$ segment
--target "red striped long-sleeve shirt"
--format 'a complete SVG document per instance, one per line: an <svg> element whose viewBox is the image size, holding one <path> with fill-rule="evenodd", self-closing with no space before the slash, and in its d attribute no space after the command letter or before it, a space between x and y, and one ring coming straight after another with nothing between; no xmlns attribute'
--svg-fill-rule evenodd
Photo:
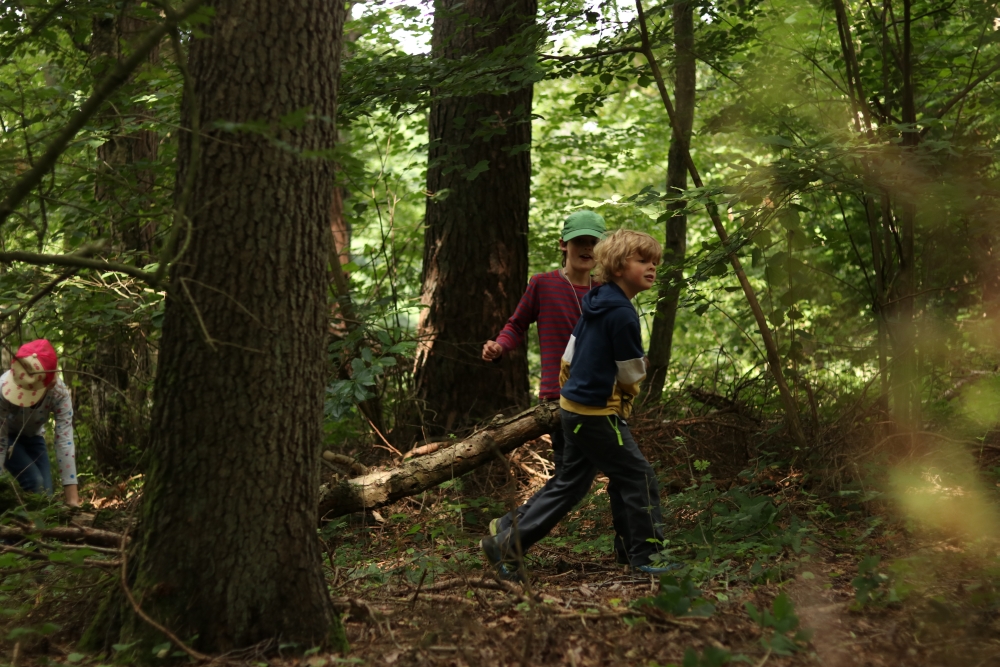
<svg viewBox="0 0 1000 667"><path fill-rule="evenodd" d="M495 340L507 353L522 344L532 321L537 323L540 346L541 365L542 369L539 396L540 400L558 400L560 396L559 378L561 357L582 311L580 302L591 287L572 285L560 270L533 275L514 313Z"/></svg>

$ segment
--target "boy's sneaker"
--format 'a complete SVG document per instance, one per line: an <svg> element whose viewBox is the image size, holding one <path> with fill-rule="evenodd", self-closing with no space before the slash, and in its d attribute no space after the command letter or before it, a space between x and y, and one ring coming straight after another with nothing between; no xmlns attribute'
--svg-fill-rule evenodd
<svg viewBox="0 0 1000 667"><path fill-rule="evenodd" d="M497 575L501 580L522 583L523 581L521 574L515 564L504 562L500 548L493 536L487 536L481 539L480 546L487 560L494 569Z"/></svg>
<svg viewBox="0 0 1000 667"><path fill-rule="evenodd" d="M501 518L495 518L490 521L488 528L490 535L494 537L498 534L500 525Z"/></svg>
<svg viewBox="0 0 1000 667"><path fill-rule="evenodd" d="M655 566L650 564L637 566L632 569L636 571L647 575L654 576L665 574L683 567L681 563L671 563L671 564Z"/></svg>

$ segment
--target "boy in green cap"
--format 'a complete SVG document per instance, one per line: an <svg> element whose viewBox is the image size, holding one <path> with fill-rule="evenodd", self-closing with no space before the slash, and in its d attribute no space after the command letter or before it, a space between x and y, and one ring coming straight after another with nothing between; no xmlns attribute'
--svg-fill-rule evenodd
<svg viewBox="0 0 1000 667"><path fill-rule="evenodd" d="M590 275L595 266L594 247L607 231L603 217L593 211L583 210L572 213L565 221L559 243L564 256L563 268L533 276L514 313L498 336L484 344L482 358L486 361L499 361L503 355L521 345L532 322L537 323L542 369L539 396L540 401L558 401L560 397L560 361L574 328L582 313L582 298L597 284ZM562 430L557 428L551 435L555 468L554 474L539 493L559 479L562 466L564 439ZM511 527L514 515L510 513L490 522L490 532L494 535ZM625 563L628 550L616 527L615 549L617 560ZM618 526L620 498L611 485L607 490L611 500L614 523ZM515 511L520 518L532 504L535 495Z"/></svg>

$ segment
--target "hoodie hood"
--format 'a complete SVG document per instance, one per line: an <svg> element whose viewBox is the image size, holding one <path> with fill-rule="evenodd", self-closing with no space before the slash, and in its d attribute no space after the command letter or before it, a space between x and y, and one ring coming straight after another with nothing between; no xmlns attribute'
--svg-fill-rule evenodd
<svg viewBox="0 0 1000 667"><path fill-rule="evenodd" d="M630 308L634 313L634 308L619 286L613 283L599 285L586 294L582 301L582 317L587 320L592 320L606 315L612 310L620 308Z"/></svg>

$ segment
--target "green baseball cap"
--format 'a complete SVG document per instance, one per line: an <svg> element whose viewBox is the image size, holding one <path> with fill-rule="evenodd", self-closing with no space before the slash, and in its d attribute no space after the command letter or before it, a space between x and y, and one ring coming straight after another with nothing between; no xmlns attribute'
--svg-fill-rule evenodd
<svg viewBox="0 0 1000 667"><path fill-rule="evenodd" d="M595 212L587 210L583 210L575 212L568 216L564 223L561 235L562 241L567 241L582 236L591 236L601 239L607 231L606 223L603 217Z"/></svg>

